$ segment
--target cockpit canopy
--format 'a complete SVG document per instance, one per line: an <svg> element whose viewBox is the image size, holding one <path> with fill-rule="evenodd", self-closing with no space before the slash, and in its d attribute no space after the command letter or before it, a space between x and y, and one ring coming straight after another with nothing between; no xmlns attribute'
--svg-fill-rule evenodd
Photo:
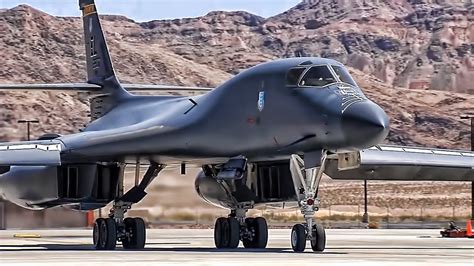
<svg viewBox="0 0 474 266"><path fill-rule="evenodd" d="M314 66L302 67L296 67L290 70L287 75L287 86L310 87L324 87L332 84L339 83L345 83L357 87L357 85L349 73L344 67L336 65L312 65Z"/></svg>

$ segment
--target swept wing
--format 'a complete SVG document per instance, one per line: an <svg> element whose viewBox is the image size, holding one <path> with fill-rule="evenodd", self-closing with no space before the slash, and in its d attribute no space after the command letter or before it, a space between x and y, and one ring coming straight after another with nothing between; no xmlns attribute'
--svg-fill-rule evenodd
<svg viewBox="0 0 474 266"><path fill-rule="evenodd" d="M398 146L387 146L374 147L358 152L350 159L351 156L341 156L329 160L325 171L332 179L359 180L371 180L418 181L422 180L431 181L474 181L474 152L466 151L422 148ZM344 160L349 161L353 163L345 163Z"/></svg>

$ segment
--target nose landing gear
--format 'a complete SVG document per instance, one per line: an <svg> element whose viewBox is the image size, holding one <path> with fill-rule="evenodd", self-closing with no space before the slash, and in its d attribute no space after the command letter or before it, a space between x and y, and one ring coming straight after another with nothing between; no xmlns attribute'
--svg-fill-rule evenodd
<svg viewBox="0 0 474 266"><path fill-rule="evenodd" d="M296 252L302 252L305 250L306 246L307 236L307 232L306 227L302 224L297 224L293 226L291 234L291 243L292 249Z"/></svg>
<svg viewBox="0 0 474 266"><path fill-rule="evenodd" d="M296 252L303 252L306 248L306 243L309 239L311 246L312 250L316 252L320 252L324 251L325 247L326 241L325 231L321 224L317 224L313 225L312 233L311 237L308 233L308 230L306 224L297 224L293 226L291 234L291 241L292 249Z"/></svg>
<svg viewBox="0 0 474 266"><path fill-rule="evenodd" d="M322 225L316 223L314 219L315 212L319 210L320 201L318 197L318 190L322 175L326 164L327 152L323 150L321 153L308 154L304 161L299 155L292 155L290 161L290 169L300 209L306 222L302 224L296 224L293 228L291 234L291 243L292 249L296 252L303 252L306 247L306 242L310 240L311 246L313 251L320 252L324 251L326 244L326 240L325 231ZM305 162L309 162L309 158L315 159L316 163L313 167L309 168L310 164L305 166Z"/></svg>
<svg viewBox="0 0 474 266"><path fill-rule="evenodd" d="M313 237L310 241L311 245L313 251L320 252L324 251L326 244L326 236L324 227L320 224L314 224L313 227L312 234L313 232Z"/></svg>

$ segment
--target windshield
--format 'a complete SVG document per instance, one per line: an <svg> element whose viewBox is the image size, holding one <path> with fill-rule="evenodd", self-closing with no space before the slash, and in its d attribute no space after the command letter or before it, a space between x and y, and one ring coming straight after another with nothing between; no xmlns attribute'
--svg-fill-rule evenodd
<svg viewBox="0 0 474 266"><path fill-rule="evenodd" d="M336 66L332 65L332 67L335 73L337 74L340 81L357 87L356 83L355 82L352 78L351 76L345 68L340 66Z"/></svg>
<svg viewBox="0 0 474 266"><path fill-rule="evenodd" d="M307 71L300 83L301 86L316 86L320 87L328 85L337 82L335 77L333 75L328 67L329 66L323 65L325 66L318 66L310 67L312 68L308 71Z"/></svg>
<svg viewBox="0 0 474 266"><path fill-rule="evenodd" d="M300 78L303 73L306 69L307 68L294 68L289 71L287 75L287 85L292 86L297 86Z"/></svg>

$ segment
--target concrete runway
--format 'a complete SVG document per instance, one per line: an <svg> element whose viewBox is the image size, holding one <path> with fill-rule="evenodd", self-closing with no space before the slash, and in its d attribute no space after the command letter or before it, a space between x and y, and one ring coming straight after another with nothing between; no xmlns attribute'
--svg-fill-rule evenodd
<svg viewBox="0 0 474 266"><path fill-rule="evenodd" d="M306 253L292 253L290 242L290 230L270 230L268 249L256 250L240 248L235 250L214 250L213 230L187 229L157 229L148 231L147 248L141 251L124 251L120 245L116 251L97 251L92 249L91 230L68 230L26 231L14 230L0 231L0 265L23 264L98 265L123 263L123 265L176 264L211 265L241 265L245 263L281 265L319 265L324 264L379 265L383 262L383 266L404 264L411 265L474 265L474 239L444 239L439 237L439 230L365 230L355 229L345 230L341 229L327 230L327 250L323 253L313 253L308 242ZM14 238L13 234L26 233L40 234L42 238Z"/></svg>

